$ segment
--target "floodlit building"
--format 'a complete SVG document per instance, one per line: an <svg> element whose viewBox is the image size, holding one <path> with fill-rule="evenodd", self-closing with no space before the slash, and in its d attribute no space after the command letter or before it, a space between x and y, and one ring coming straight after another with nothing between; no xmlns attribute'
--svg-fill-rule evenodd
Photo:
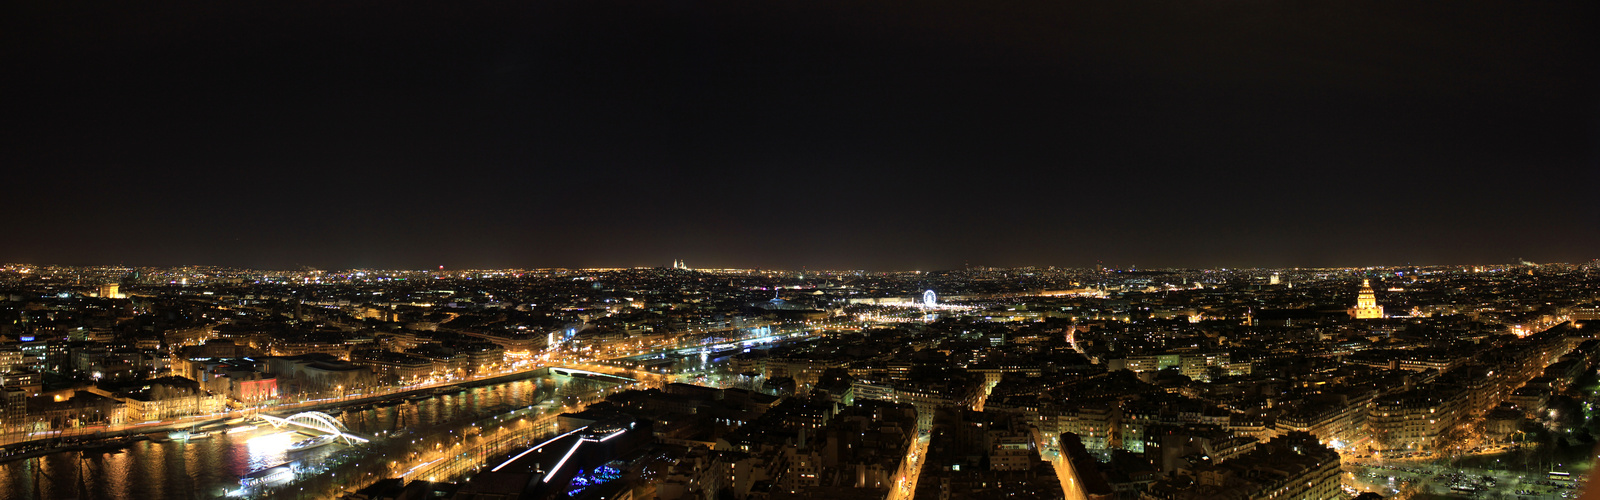
<svg viewBox="0 0 1600 500"><path fill-rule="evenodd" d="M1355 307L1349 309L1350 316L1355 319L1376 319L1384 317L1383 307L1377 304L1374 291L1370 284L1370 280L1363 280L1362 287L1358 294L1357 302Z"/></svg>

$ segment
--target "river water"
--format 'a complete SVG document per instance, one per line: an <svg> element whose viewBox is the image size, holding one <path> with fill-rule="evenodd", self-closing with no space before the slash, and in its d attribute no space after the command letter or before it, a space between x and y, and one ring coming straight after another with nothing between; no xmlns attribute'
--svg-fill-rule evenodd
<svg viewBox="0 0 1600 500"><path fill-rule="evenodd" d="M25 460L0 463L0 498L53 500L136 499L205 499L226 497L227 492L239 489L241 476L282 464L318 464L346 451L346 445L335 444L297 452L288 452L285 446L307 435L289 435L264 423L258 429L233 432L214 432L210 438L183 442L139 441L120 451L60 452ZM547 375L469 389L420 401L346 412L337 417L353 432L369 436L402 432L409 429L422 429L488 415L494 409L526 406L552 397L558 388L572 379Z"/></svg>
<svg viewBox="0 0 1600 500"><path fill-rule="evenodd" d="M219 499L241 491L241 479L244 475L289 463L294 468L323 467L353 453L345 444L335 444L298 452L286 451L287 444L306 438L305 434L289 435L257 421L258 429L238 432L213 432L210 438L185 442L139 441L122 450L103 452L60 452L24 460L0 463L0 499L67 500L132 499ZM540 372L533 377L443 394L430 399L356 411L345 411L336 417L354 433L377 437L393 434L399 439L413 432L441 433L514 406L519 408L608 385ZM725 360L690 356L673 367L681 382L721 387L729 384ZM771 343L795 340L772 338Z"/></svg>

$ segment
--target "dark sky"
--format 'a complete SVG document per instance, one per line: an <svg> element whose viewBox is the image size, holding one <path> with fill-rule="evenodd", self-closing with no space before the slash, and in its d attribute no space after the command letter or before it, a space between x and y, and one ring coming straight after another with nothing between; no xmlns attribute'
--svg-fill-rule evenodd
<svg viewBox="0 0 1600 500"><path fill-rule="evenodd" d="M431 3L317 1L145 3L25 2L0 18L0 201L0 261L77 264L369 267L505 267L666 265L676 258L705 267L928 269L981 265L1296 266L1584 261L1600 257L1600 11L1594 1L1184 0L515 1Z"/></svg>

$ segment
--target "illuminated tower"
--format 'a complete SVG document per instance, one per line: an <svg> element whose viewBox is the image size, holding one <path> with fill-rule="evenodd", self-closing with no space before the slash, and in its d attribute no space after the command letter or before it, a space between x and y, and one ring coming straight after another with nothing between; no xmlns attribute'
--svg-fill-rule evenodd
<svg viewBox="0 0 1600 500"><path fill-rule="evenodd" d="M1376 303L1375 293L1370 285L1370 281L1364 279L1362 287L1358 295L1356 306L1347 310L1353 319L1372 319L1384 317L1383 308Z"/></svg>

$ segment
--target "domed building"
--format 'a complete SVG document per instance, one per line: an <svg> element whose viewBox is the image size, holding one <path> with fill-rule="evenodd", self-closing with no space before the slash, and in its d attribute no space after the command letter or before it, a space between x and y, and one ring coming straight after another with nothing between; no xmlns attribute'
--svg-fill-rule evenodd
<svg viewBox="0 0 1600 500"><path fill-rule="evenodd" d="M1356 305L1347 311L1353 319L1379 319L1384 317L1383 307L1377 304L1375 296L1375 292L1370 285L1370 280L1364 279L1362 286L1359 292Z"/></svg>

